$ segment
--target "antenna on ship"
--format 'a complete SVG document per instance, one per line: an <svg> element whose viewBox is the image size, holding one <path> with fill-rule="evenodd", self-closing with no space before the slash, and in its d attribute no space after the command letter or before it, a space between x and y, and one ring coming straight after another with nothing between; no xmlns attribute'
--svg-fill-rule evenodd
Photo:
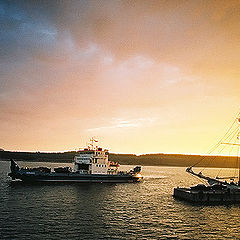
<svg viewBox="0 0 240 240"><path fill-rule="evenodd" d="M93 137L91 138L90 139L90 150L94 150L95 149L94 144L96 142L98 142L98 140L97 140Z"/></svg>

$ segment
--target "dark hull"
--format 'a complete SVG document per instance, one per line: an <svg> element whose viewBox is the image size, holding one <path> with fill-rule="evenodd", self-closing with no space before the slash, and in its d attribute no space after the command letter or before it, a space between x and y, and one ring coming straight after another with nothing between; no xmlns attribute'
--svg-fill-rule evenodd
<svg viewBox="0 0 240 240"><path fill-rule="evenodd" d="M208 191L196 190L192 190L189 188L174 188L174 197L180 200L183 200L189 202L202 204L203 203L210 203L208 204L215 203L219 204L234 203L240 203L240 191L236 190L231 191L223 190Z"/></svg>
<svg viewBox="0 0 240 240"><path fill-rule="evenodd" d="M72 183L81 182L98 182L102 183L109 182L114 183L137 182L141 180L143 178L136 177L132 175L128 174L120 175L121 174L111 175L89 174L66 173L45 173L39 174L35 173L35 174L18 173L13 176L9 175L14 179L18 179L28 183L35 182L74 182Z"/></svg>

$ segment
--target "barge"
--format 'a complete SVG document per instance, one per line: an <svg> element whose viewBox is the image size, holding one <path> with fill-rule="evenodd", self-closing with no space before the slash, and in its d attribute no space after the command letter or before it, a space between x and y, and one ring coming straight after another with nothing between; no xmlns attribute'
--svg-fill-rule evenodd
<svg viewBox="0 0 240 240"><path fill-rule="evenodd" d="M205 187L201 188L200 189L198 184L196 188L192 187L188 188L174 188L174 197L177 199L187 201L187 202L198 203L214 204L215 203L219 204L219 203L223 204L232 203L240 203L240 190L238 189L233 189L221 187L221 185L210 186L202 185Z"/></svg>

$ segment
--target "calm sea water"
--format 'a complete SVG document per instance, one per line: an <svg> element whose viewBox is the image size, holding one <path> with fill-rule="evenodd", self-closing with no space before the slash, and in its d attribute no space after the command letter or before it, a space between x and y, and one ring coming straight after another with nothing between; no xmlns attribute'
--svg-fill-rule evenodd
<svg viewBox="0 0 240 240"><path fill-rule="evenodd" d="M145 179L143 183L129 184L68 184L34 185L12 184L7 176L9 169L9 162L0 162L0 239L35 239L108 239L240 239L240 205L220 206L202 206L190 204L175 200L172 196L173 188L177 186L188 186L199 182L187 174L184 168L174 167L143 167L143 172ZM54 163L29 163L19 162L23 166L46 166L53 167L59 165ZM121 168L126 169L131 166L124 166Z"/></svg>

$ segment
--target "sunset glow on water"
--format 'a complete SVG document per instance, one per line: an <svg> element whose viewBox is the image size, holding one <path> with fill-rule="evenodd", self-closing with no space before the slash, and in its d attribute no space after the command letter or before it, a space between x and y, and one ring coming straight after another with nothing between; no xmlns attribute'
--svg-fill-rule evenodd
<svg viewBox="0 0 240 240"><path fill-rule="evenodd" d="M189 186L200 182L186 173L184 168L176 167L163 167L143 166L144 182L133 184L90 184L86 183L70 184L39 184L35 185L21 184L11 184L6 174L9 170L9 162L0 162L0 227L1 239L58 239L142 239L239 239L239 205L221 206L205 206L190 204L175 200L172 195L174 187ZM26 163L22 166L35 166L44 165L52 168L59 165L55 163ZM131 166L122 166L125 170Z"/></svg>

